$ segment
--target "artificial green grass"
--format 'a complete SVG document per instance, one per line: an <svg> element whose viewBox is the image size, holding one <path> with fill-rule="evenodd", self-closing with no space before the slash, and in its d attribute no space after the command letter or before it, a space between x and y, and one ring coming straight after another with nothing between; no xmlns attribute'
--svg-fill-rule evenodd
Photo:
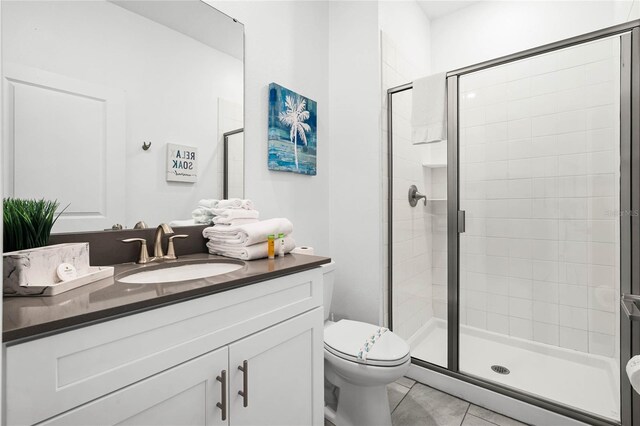
<svg viewBox="0 0 640 426"><path fill-rule="evenodd" d="M49 239L52 227L62 212L57 215L55 214L59 205L58 201L6 198L3 201L3 251L8 252L44 246L48 244Z"/></svg>

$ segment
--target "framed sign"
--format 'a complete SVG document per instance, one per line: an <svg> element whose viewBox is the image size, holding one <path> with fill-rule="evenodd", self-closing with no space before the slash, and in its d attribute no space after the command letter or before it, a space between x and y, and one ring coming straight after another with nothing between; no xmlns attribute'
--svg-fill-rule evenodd
<svg viewBox="0 0 640 426"><path fill-rule="evenodd" d="M167 181L190 182L197 182L197 174L198 156L196 147L172 144L167 144L167 162L166 179Z"/></svg>

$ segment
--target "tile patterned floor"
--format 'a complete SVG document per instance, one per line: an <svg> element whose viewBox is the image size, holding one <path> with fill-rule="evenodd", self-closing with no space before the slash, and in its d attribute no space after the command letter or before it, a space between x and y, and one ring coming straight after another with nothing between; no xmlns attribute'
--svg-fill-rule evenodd
<svg viewBox="0 0 640 426"><path fill-rule="evenodd" d="M455 397L424 385L407 378L402 378L388 386L389 403L392 413L392 426L524 426L525 424ZM325 426L332 426L331 422L325 421Z"/></svg>

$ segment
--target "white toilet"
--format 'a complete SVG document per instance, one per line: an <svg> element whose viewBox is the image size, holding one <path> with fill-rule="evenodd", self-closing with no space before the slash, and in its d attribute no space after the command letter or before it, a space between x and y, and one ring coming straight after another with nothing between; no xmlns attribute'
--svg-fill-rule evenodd
<svg viewBox="0 0 640 426"><path fill-rule="evenodd" d="M360 426L391 425L391 418L387 394L386 385L403 376L410 367L410 346L397 335L378 326L361 322L346 320L335 322L328 321L334 284L335 262L322 266L324 275L324 303L325 315L324 340L325 377L330 383L339 388L337 411L325 406L325 417L337 426ZM370 346L365 359L359 354L369 340ZM372 336L376 336L375 341L370 343Z"/></svg>

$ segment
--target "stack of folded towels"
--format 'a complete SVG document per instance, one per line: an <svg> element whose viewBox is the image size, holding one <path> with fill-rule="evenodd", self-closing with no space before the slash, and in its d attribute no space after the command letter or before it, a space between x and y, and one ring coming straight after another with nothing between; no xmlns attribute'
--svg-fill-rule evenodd
<svg viewBox="0 0 640 426"><path fill-rule="evenodd" d="M251 200L244 200L235 198L226 200L208 199L203 199L199 201L198 206L192 213L192 217L195 224L222 224L231 225L248 223L257 221L259 214L254 208Z"/></svg>
<svg viewBox="0 0 640 426"><path fill-rule="evenodd" d="M278 255L280 241L278 234L284 234L284 252L288 253L295 248L295 242L290 235L293 231L293 224L286 218L276 218L262 221L255 220L251 223L225 225L218 223L203 230L203 236L209 239L207 246L211 254L216 254L243 260L250 260L268 257L268 235L275 235L275 254ZM214 220L221 216L215 216Z"/></svg>

